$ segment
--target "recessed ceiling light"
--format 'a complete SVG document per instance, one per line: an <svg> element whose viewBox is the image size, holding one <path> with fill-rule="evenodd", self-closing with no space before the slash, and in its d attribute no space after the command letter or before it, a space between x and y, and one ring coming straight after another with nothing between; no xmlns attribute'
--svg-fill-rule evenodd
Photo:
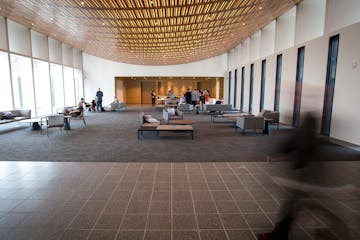
<svg viewBox="0 0 360 240"><path fill-rule="evenodd" d="M104 27L105 23L105 22L103 22L102 24Z"/></svg>
<svg viewBox="0 0 360 240"><path fill-rule="evenodd" d="M36 24L32 23L30 24L33 26Z"/></svg>
<svg viewBox="0 0 360 240"><path fill-rule="evenodd" d="M242 23L243 27L245 24L246 23Z"/></svg>
<svg viewBox="0 0 360 240"><path fill-rule="evenodd" d="M261 6L260 5L259 10L262 10L264 8Z"/></svg>
<svg viewBox="0 0 360 240"><path fill-rule="evenodd" d="M81 5L84 5L85 4L84 1L81 1Z"/></svg>

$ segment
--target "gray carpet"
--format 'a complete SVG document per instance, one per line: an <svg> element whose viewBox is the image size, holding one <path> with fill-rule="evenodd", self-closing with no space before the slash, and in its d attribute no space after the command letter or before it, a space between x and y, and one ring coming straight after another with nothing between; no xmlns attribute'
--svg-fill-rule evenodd
<svg viewBox="0 0 360 240"><path fill-rule="evenodd" d="M83 125L82 121L71 121L72 130L67 134L56 129L49 129L49 136L42 135L37 131L32 131L18 123L12 129L0 131L0 160L5 161L62 161L141 162L188 162L225 161L229 162L258 161L266 161L266 156L275 152L286 140L289 136L290 128L282 126L279 131L272 125L270 135L250 133L244 136L236 133L231 122L216 123L211 127L209 115L186 113L184 119L195 119L194 130L194 141L188 134L163 132L158 136L153 132L145 132L144 137L138 140L137 135L138 122L137 116L142 110L161 120L161 112L155 112L154 108L148 107L135 107L129 107L122 112L86 113L87 127ZM329 160L359 160L359 155L357 151L329 143L326 150Z"/></svg>

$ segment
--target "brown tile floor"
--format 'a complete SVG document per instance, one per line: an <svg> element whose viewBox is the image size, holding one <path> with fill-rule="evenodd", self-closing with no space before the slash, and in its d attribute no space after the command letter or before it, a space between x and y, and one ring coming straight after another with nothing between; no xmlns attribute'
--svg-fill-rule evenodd
<svg viewBox="0 0 360 240"><path fill-rule="evenodd" d="M256 233L267 231L273 228L276 221L276 216L283 201L289 196L288 191L272 181L271 176L282 175L286 172L284 163L72 163L50 162L0 162L0 239L54 239L79 240L83 239L160 240L165 239L178 240L216 240L255 239ZM319 196L313 197L311 201L329 209L344 220L353 239L360 239L359 221L360 211L360 202L357 194L334 194L330 197ZM306 209L299 214L290 239L317 239L321 235L325 235L325 239L336 239L325 221L318 217L313 209ZM339 185L350 183L359 186L360 162L331 162L326 166L331 176L330 184Z"/></svg>

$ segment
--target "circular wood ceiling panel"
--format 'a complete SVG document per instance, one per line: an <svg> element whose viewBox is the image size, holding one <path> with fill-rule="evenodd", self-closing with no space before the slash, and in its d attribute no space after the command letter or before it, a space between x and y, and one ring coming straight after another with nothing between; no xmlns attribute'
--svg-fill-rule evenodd
<svg viewBox="0 0 360 240"><path fill-rule="evenodd" d="M25 25L37 31L64 42L85 52L96 56L111 60L135 64L158 65L180 64L210 58L224 53L237 45L267 24L300 2L301 0L165 0L78 0L1 0L0 5L0 15Z"/></svg>

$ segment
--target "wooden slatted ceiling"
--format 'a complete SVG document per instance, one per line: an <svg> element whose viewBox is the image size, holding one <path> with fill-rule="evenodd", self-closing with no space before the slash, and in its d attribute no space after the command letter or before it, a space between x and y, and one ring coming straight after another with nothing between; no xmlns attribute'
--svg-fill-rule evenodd
<svg viewBox="0 0 360 240"><path fill-rule="evenodd" d="M159 65L170 64L179 64L196 61L219 55L230 50L267 24L300 2L300 0L146 0L7 0L1 0L0 5L0 14L40 32L78 48L90 54L112 60L135 64Z"/></svg>

